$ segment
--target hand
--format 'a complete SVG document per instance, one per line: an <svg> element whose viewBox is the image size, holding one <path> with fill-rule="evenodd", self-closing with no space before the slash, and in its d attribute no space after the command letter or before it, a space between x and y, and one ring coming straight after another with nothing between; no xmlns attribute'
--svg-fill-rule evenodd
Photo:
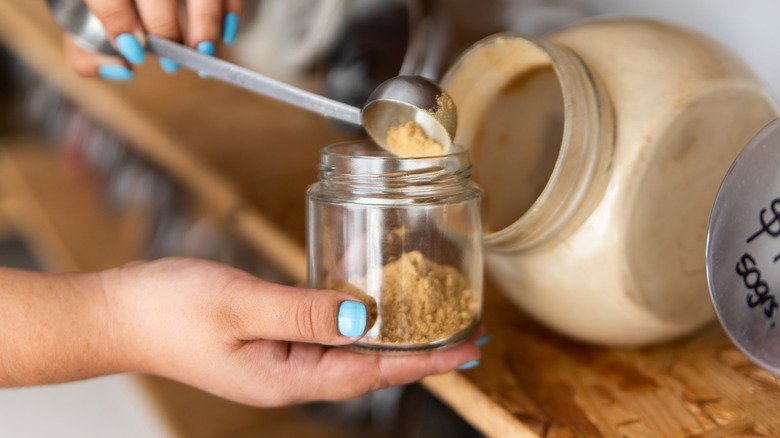
<svg viewBox="0 0 780 438"><path fill-rule="evenodd" d="M347 292L301 289L268 283L237 269L203 260L174 258L150 262L137 263L101 273L118 360L125 364L124 370L157 374L183 382L231 400L252 405L268 407L315 400L339 400L354 397L377 389L416 381L427 375L449 372L480 357L479 349L472 340L447 350L405 356L377 356L360 354L329 346L344 345L355 341L367 327L358 321L353 332L338 321L341 304L358 300ZM362 319L366 318L364 305Z"/></svg>
<svg viewBox="0 0 780 438"><path fill-rule="evenodd" d="M95 16L101 21L112 44L123 57L114 57L90 52L81 47L69 36L64 39L65 51L73 68L78 74L89 77L100 76L107 80L124 81L133 78L132 66L143 63L146 57L144 51L145 33L180 42L184 40L179 19L177 0L86 0L87 5ZM186 44L208 55L215 55L219 40L230 45L235 39L240 18L243 14L244 0L187 0L187 29ZM179 66L171 60L160 58L161 68L170 73L177 71Z"/></svg>

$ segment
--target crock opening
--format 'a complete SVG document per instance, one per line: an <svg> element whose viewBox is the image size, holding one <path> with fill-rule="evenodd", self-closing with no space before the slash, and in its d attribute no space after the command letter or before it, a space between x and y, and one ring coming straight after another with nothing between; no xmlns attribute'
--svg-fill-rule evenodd
<svg viewBox="0 0 780 438"><path fill-rule="evenodd" d="M485 191L485 233L489 234L506 228L523 216L540 196L552 176L561 148L564 132L565 110L562 86L551 60L546 52L528 40L514 37L499 37L477 48L456 67L457 77L450 77L450 92L456 100L459 113L458 142L470 148L474 179Z"/></svg>

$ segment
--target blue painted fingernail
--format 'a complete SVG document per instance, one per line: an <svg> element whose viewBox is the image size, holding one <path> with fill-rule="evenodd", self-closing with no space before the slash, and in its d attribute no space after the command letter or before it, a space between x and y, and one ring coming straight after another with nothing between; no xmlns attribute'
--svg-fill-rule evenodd
<svg viewBox="0 0 780 438"><path fill-rule="evenodd" d="M109 80L114 81L128 81L132 79L133 75L132 71L121 65L107 64L100 66L98 72L101 78Z"/></svg>
<svg viewBox="0 0 780 438"><path fill-rule="evenodd" d="M208 55L213 56L215 53L215 47L213 42L211 41L204 41L200 43L199 43L196 48L198 52Z"/></svg>
<svg viewBox="0 0 780 438"><path fill-rule="evenodd" d="M179 64L167 58L161 57L163 58L159 58L159 63L162 69L167 73L176 73L179 69Z"/></svg>
<svg viewBox="0 0 780 438"><path fill-rule="evenodd" d="M213 41L203 41L197 45L196 50L201 53L210 56L214 56L215 52L215 47ZM202 78L206 78L210 75L203 71L199 71L198 73Z"/></svg>
<svg viewBox="0 0 780 438"><path fill-rule="evenodd" d="M142 46L136 37L129 33L125 33L118 36L115 41L118 49L128 62L135 65L141 64L145 58L145 52Z"/></svg>
<svg viewBox="0 0 780 438"><path fill-rule="evenodd" d="M491 341L492 340L492 336L491 334L487 334L482 337L478 339L474 342L477 347L481 347L485 345Z"/></svg>
<svg viewBox="0 0 780 438"><path fill-rule="evenodd" d="M338 330L343 336L356 338L362 336L367 324L367 311L365 306L362 302L354 301L345 301L340 304L338 315Z"/></svg>
<svg viewBox="0 0 780 438"><path fill-rule="evenodd" d="M479 365L480 362L478 360L475 360L465 363L459 367L458 366L458 370L467 370L475 367Z"/></svg>
<svg viewBox="0 0 780 438"><path fill-rule="evenodd" d="M175 73L180 70L179 69L179 64L167 58L161 58L157 61L160 61L160 67L162 67L163 71L167 73Z"/></svg>
<svg viewBox="0 0 780 438"><path fill-rule="evenodd" d="M229 45L234 43L237 35L238 28L239 22L238 15L233 12L229 12L225 17L223 27L223 42Z"/></svg>

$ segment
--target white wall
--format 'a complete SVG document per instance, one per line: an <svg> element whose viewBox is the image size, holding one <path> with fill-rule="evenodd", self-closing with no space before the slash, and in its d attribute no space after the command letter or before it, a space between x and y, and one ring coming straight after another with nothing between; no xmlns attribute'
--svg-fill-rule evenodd
<svg viewBox="0 0 780 438"><path fill-rule="evenodd" d="M780 94L780 25L780 1L773 0L591 0L581 0L599 14L612 15L634 15L661 18L678 22L699 30L717 39L729 47L747 61L770 87L776 100Z"/></svg>
<svg viewBox="0 0 780 438"><path fill-rule="evenodd" d="M123 438L171 438L166 425L130 376L123 375L106 377L79 382L48 386L0 390L0 438L95 438L100 437Z"/></svg>

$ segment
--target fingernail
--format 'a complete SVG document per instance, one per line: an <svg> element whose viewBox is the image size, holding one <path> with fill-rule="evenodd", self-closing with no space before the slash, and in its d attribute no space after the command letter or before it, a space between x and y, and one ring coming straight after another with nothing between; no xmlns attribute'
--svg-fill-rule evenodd
<svg viewBox="0 0 780 438"><path fill-rule="evenodd" d="M196 50L201 53L211 56L214 56L215 52L215 47L213 41L203 41L197 45ZM206 78L210 75L203 71L199 71L198 73L202 78Z"/></svg>
<svg viewBox="0 0 780 438"><path fill-rule="evenodd" d="M365 306L362 302L354 301L345 301L340 304L338 315L338 332L344 336L356 338L361 336L365 330L367 322L367 311Z"/></svg>
<svg viewBox="0 0 780 438"><path fill-rule="evenodd" d="M457 369L459 370L467 370L475 367L479 365L479 360L472 360L474 361L467 362L462 365Z"/></svg>
<svg viewBox="0 0 780 438"><path fill-rule="evenodd" d="M229 12L225 17L223 27L223 42L229 45L234 43L237 35L238 28L239 22L238 15L233 12Z"/></svg>
<svg viewBox="0 0 780 438"><path fill-rule="evenodd" d="M492 339L492 335L488 333L474 342L477 347L481 347L485 345L491 341Z"/></svg>
<svg viewBox="0 0 780 438"><path fill-rule="evenodd" d="M159 58L159 62L161 67L165 72L170 73L176 73L179 69L179 64L167 58L161 57L163 58Z"/></svg>
<svg viewBox="0 0 780 438"><path fill-rule="evenodd" d="M125 33L118 36L115 41L120 52L129 63L136 65L141 64L145 58L145 52L142 45L136 37L129 33Z"/></svg>
<svg viewBox="0 0 780 438"><path fill-rule="evenodd" d="M110 64L100 65L98 72L103 79L122 82L123 81L128 81L132 79L133 75L132 71L121 65Z"/></svg>

